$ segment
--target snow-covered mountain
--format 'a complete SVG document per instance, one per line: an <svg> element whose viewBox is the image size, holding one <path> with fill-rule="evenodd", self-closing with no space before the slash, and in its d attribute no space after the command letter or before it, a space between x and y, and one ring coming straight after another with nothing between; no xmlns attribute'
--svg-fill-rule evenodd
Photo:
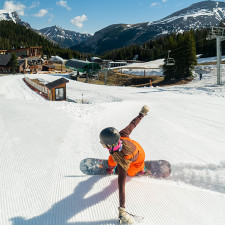
<svg viewBox="0 0 225 225"><path fill-rule="evenodd" d="M158 37L158 36L168 34L173 32L177 33L192 29L204 28L212 26L218 26L221 20L225 20L225 2L205 1L201 1L201 2L194 4L189 7L185 8L157 21L135 24L121 24L111 25L95 33L94 36L87 41L77 46L72 47L80 51L92 52L100 54L105 51L113 49L122 47L126 45L136 44L140 44L150 39Z"/></svg>
<svg viewBox="0 0 225 225"><path fill-rule="evenodd" d="M160 30L162 34L167 32L167 31L171 30L175 32L180 32L184 30L195 29L212 26L219 25L220 21L225 19L225 2L205 1L203 1L198 3L194 4L189 7L174 13L169 16L162 19L148 24L148 26L159 25L163 26L159 30Z"/></svg>
<svg viewBox="0 0 225 225"><path fill-rule="evenodd" d="M0 10L0 21L5 20L9 21L13 21L14 23L19 24L25 26L25 27L33 30L38 33L38 34L43 36L54 43L58 43L59 44L63 47L71 47L71 46L79 44L88 39L92 35L88 34L84 34L73 31L65 30L62 28L58 26L54 26L45 28L38 30L34 29L27 23L22 21L17 13L18 12L8 12L4 10Z"/></svg>
<svg viewBox="0 0 225 225"><path fill-rule="evenodd" d="M62 29L61 27L55 26L49 27L39 30L34 30L38 33L44 36L48 39L59 44L64 47L70 47L73 49L83 52L90 52L100 54L106 51L134 44L141 44L153 38L175 32L176 33L182 32L186 30L202 28L219 25L220 21L225 19L225 2L207 1L202 1L174 13L164 18L157 21L134 24L116 24L108 26L96 32L93 36L89 34L83 34L72 31ZM12 12L10 13L0 9L0 20L11 20L17 23L32 29L29 24L22 21L21 20L16 12Z"/></svg>
<svg viewBox="0 0 225 225"><path fill-rule="evenodd" d="M13 11L15 12L8 12L5 10L0 10L0 21L5 20L9 21L13 21L13 22L24 26L30 29L31 29L31 28L30 24L22 21L19 17L17 13L18 12Z"/></svg>
<svg viewBox="0 0 225 225"><path fill-rule="evenodd" d="M50 39L58 43L63 47L71 47L71 46L79 44L89 39L92 36L89 34L83 33L79 33L74 31L66 30L58 26L51 26L53 27L49 27L41 29L38 31L41 33L49 39Z"/></svg>

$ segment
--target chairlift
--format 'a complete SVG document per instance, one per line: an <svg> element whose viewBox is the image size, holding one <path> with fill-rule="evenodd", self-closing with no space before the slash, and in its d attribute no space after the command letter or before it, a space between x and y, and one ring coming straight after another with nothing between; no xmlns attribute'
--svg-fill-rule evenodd
<svg viewBox="0 0 225 225"><path fill-rule="evenodd" d="M168 57L166 61L166 65L169 66L174 66L175 64L175 60L174 59L169 57L169 52L170 54L171 50L168 50Z"/></svg>
<svg viewBox="0 0 225 225"><path fill-rule="evenodd" d="M175 64L175 60L172 58L168 58L166 62L166 65L169 66L174 66Z"/></svg>

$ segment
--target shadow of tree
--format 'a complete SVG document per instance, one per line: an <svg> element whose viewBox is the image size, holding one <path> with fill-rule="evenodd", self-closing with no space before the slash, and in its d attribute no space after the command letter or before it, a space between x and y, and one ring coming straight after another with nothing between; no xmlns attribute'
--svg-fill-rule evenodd
<svg viewBox="0 0 225 225"><path fill-rule="evenodd" d="M119 222L116 220L106 220L90 222L77 222L73 223L66 222L71 218L86 209L106 199L113 193L118 189L117 178L111 181L111 184L105 188L101 191L89 197L85 198L85 196L98 181L105 176L91 176L90 178L78 184L73 193L60 201L56 203L46 212L38 216L34 217L30 219L25 219L22 217L15 217L10 219L12 225L68 225L83 224L81 225L88 224L112 224ZM92 218L87 218L90 219Z"/></svg>

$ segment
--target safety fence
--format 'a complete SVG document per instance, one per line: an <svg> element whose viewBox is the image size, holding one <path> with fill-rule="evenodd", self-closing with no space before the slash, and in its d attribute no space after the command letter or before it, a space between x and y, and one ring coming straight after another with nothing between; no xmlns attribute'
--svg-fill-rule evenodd
<svg viewBox="0 0 225 225"><path fill-rule="evenodd" d="M46 87L47 86L41 85L33 81L27 77L24 77L23 79L26 84L32 89L42 96L47 99L48 93L49 92L51 91Z"/></svg>

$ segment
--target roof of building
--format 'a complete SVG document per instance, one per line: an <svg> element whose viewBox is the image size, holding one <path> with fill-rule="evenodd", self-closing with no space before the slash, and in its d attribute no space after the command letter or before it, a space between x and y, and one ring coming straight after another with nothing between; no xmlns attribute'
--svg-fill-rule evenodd
<svg viewBox="0 0 225 225"><path fill-rule="evenodd" d="M49 60L49 61L56 62L64 62L64 59L58 56L52 56Z"/></svg>
<svg viewBox="0 0 225 225"><path fill-rule="evenodd" d="M71 59L67 61L65 65L68 66L76 68L83 69L86 65L90 64L94 64L92 62L88 61L73 59Z"/></svg>
<svg viewBox="0 0 225 225"><path fill-rule="evenodd" d="M26 60L28 61L37 60L35 61L40 60L44 60L40 57L25 57L23 58L18 58L18 62L20 60Z"/></svg>
<svg viewBox="0 0 225 225"><path fill-rule="evenodd" d="M94 61L103 61L101 58L97 57L92 57L91 60Z"/></svg>
<svg viewBox="0 0 225 225"><path fill-rule="evenodd" d="M45 67L55 69L55 66L53 65L43 65L43 67L44 67L47 68Z"/></svg>
<svg viewBox="0 0 225 225"><path fill-rule="evenodd" d="M41 46L36 46L32 47L23 47L16 49L11 49L7 51L9 52L22 51L26 50L35 49L40 49L43 47Z"/></svg>
<svg viewBox="0 0 225 225"><path fill-rule="evenodd" d="M54 88L58 86L69 82L70 81L64 78L59 78L61 79L56 80L45 85L48 89L50 89Z"/></svg>
<svg viewBox="0 0 225 225"><path fill-rule="evenodd" d="M17 59L19 65L23 65L21 64L25 63L26 59L28 61L26 62L30 62L37 61L35 62L42 61L43 63L44 60L42 58L38 57L28 57L30 58L26 57L28 58Z"/></svg>
<svg viewBox="0 0 225 225"><path fill-rule="evenodd" d="M0 66L4 66L8 65L9 61L10 63L11 55L3 55L5 54L1 55L0 53Z"/></svg>

